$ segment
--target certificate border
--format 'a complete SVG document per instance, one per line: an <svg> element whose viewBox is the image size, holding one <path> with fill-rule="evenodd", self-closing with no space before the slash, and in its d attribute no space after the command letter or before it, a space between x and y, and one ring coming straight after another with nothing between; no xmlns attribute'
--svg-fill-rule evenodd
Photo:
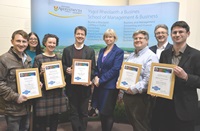
<svg viewBox="0 0 200 131"><path fill-rule="evenodd" d="M18 93L21 94L20 82L19 73L24 72L32 72L30 71L36 72L37 82L38 80L37 84L38 86L38 90L39 94L38 95L28 96L26 97L29 99L37 98L42 96L40 84L39 73L38 68L27 68L25 69L16 69L16 75L17 83Z"/></svg>
<svg viewBox="0 0 200 131"><path fill-rule="evenodd" d="M121 81L123 72L124 70L125 65L133 66L138 68L138 72L136 78L136 82L140 81L139 80L140 75L141 71L142 65L134 63L128 62L123 62L121 67L120 72L119 78L117 83L117 87L115 88L119 89L126 90L129 88L122 86L120 86Z"/></svg>
<svg viewBox="0 0 200 131"><path fill-rule="evenodd" d="M172 68L173 71L173 68L177 65L170 64L156 63L152 63L151 66L150 79L149 77L148 87L147 94L150 94L151 95L160 97L168 99L172 99L174 90L175 77L174 70L172 73L171 82L170 91L168 96L164 95L163 95L159 93L152 92L150 91L152 82L152 78L154 70L153 71L154 66L158 66L164 68L168 67L166 68Z"/></svg>
<svg viewBox="0 0 200 131"><path fill-rule="evenodd" d="M46 90L49 90L58 88L62 88L66 85L64 77L63 68L62 63L59 59L59 61L45 62L41 64L44 66L57 65L55 64L59 65L61 73L62 80L62 84L60 85L55 86L51 87L48 86L47 80L47 76L45 72L46 72L46 67L45 69L44 76L45 86Z"/></svg>
<svg viewBox="0 0 200 131"><path fill-rule="evenodd" d="M91 77L90 79L91 75L91 60L83 59L73 59L72 67L72 71L71 84L79 84L77 85L86 84L90 84ZM75 82L74 79L74 75L75 69L74 71L75 67L75 63L74 65L75 62L88 62L89 64L89 70L88 75L89 73L88 78L88 82Z"/></svg>

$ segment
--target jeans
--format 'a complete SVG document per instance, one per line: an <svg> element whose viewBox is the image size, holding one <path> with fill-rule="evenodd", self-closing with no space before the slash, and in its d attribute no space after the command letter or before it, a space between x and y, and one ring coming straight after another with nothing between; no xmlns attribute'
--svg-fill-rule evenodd
<svg viewBox="0 0 200 131"><path fill-rule="evenodd" d="M5 117L7 124L7 131L28 131L29 127L29 115L19 116L12 116L6 115Z"/></svg>

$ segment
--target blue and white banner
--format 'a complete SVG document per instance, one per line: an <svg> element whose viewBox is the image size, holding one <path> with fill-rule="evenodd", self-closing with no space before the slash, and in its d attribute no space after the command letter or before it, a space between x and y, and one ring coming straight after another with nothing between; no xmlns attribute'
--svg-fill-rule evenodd
<svg viewBox="0 0 200 131"><path fill-rule="evenodd" d="M179 8L179 3L175 2L169 2L153 4L138 5L128 6L97 6L74 4L68 3L51 0L31 0L31 7L32 15L31 13L32 30L38 34L41 40L45 33L52 33L58 36L60 39L59 45L63 46L67 46L74 43L74 28L80 25L85 26L88 30L87 38L86 39L85 44L90 45L104 44L103 38L103 34L108 28L112 28L116 31L118 38L117 45L122 48L133 48L133 42L132 35L134 31L141 29L148 31L150 35L149 46L157 44L154 34L154 29L157 24L166 24L170 28L173 23L178 20ZM171 39L168 40L171 41Z"/></svg>

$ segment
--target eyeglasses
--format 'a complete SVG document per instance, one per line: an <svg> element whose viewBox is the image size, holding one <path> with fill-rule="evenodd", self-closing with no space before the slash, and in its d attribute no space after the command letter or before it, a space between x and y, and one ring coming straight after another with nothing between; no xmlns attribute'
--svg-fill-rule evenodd
<svg viewBox="0 0 200 131"><path fill-rule="evenodd" d="M132 39L136 40L138 40L147 39L145 37L136 37Z"/></svg>
<svg viewBox="0 0 200 131"><path fill-rule="evenodd" d="M35 38L29 38L29 40L33 41L33 40L37 41L39 39Z"/></svg>
<svg viewBox="0 0 200 131"><path fill-rule="evenodd" d="M168 33L166 32L157 32L154 34L158 35L162 34L163 35Z"/></svg>

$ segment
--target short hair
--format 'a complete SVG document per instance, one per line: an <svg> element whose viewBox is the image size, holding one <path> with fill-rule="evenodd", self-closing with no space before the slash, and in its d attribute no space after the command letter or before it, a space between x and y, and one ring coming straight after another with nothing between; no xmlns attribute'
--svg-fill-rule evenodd
<svg viewBox="0 0 200 131"><path fill-rule="evenodd" d="M28 38L29 40L31 36L34 35L36 36L38 43L36 47L36 55L41 54L43 52L41 48L40 41L39 37L38 36L35 32L31 32L28 34ZM28 43L28 48L27 46L26 50L30 49L30 45Z"/></svg>
<svg viewBox="0 0 200 131"><path fill-rule="evenodd" d="M75 35L78 29L79 29L84 31L85 33L85 37L87 35L87 31L86 27L82 26L77 26L74 31L74 33Z"/></svg>
<svg viewBox="0 0 200 131"><path fill-rule="evenodd" d="M28 34L23 30L15 30L17 31L13 32L11 39L14 40L15 36L18 34L22 36L22 37L28 41Z"/></svg>
<svg viewBox="0 0 200 131"><path fill-rule="evenodd" d="M103 36L103 40L105 40L105 37L109 35L114 36L115 42L118 38L114 30L115 29L108 29L104 32Z"/></svg>
<svg viewBox="0 0 200 131"><path fill-rule="evenodd" d="M132 37L135 38L133 37L139 34L143 34L148 41L149 39L149 35L147 31L143 30L138 30L134 32Z"/></svg>
<svg viewBox="0 0 200 131"><path fill-rule="evenodd" d="M189 32L190 30L190 28L188 24L184 21L178 21L176 22L172 25L171 30L172 31L174 27L178 26L179 27L185 28L186 32Z"/></svg>
<svg viewBox="0 0 200 131"><path fill-rule="evenodd" d="M48 38L55 38L56 40L56 46L58 46L59 40L59 39L56 35L52 34L45 34L43 39L42 43L45 47L45 43L46 43Z"/></svg>
<svg viewBox="0 0 200 131"><path fill-rule="evenodd" d="M163 24L159 24L155 27L154 32L155 33L158 28L163 28L167 30L167 35L168 33L168 29L167 25Z"/></svg>

